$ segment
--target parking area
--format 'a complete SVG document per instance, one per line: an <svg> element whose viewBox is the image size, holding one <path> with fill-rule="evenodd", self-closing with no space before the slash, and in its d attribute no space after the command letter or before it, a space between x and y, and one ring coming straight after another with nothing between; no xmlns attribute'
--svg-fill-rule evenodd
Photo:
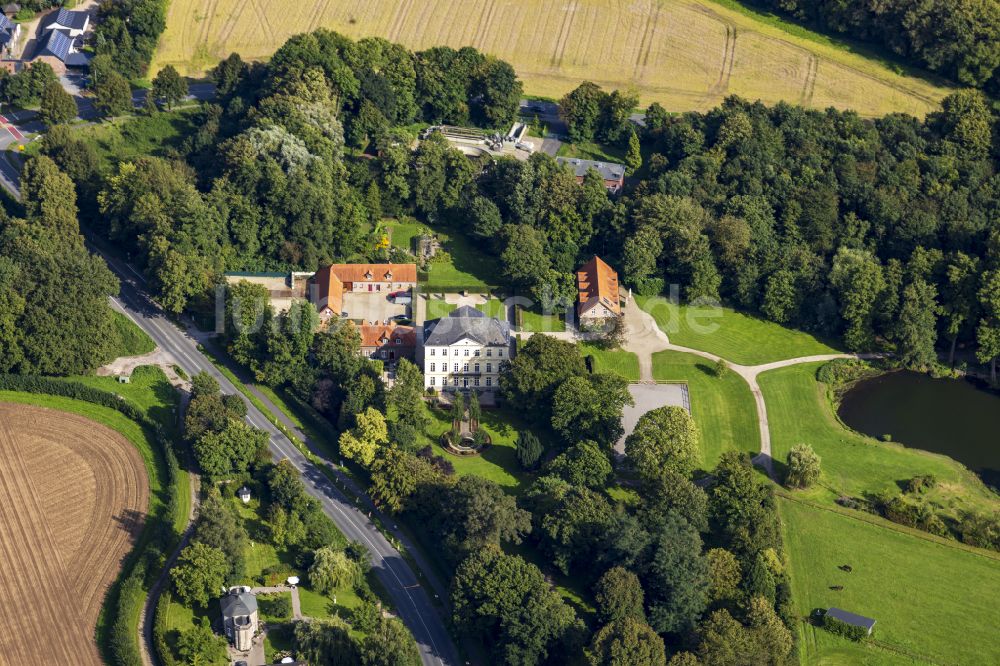
<svg viewBox="0 0 1000 666"><path fill-rule="evenodd" d="M635 406L626 406L623 411L623 419L624 435L615 445L616 454L624 455L624 441L634 430L640 417L651 410L666 406L675 406L682 407L690 412L690 400L687 383L670 383L668 384L631 384L628 389L635 402Z"/></svg>
<svg viewBox="0 0 1000 666"><path fill-rule="evenodd" d="M348 292L343 294L343 308L349 319L362 321L368 324L377 323L385 323L390 319L398 315L406 315L412 318L409 306L392 303L388 299L388 293L382 292Z"/></svg>

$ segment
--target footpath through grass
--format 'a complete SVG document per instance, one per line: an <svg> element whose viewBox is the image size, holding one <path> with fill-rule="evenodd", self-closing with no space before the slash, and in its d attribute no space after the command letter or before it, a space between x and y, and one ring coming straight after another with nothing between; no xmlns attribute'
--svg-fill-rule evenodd
<svg viewBox="0 0 1000 666"><path fill-rule="evenodd" d="M711 362L696 355L672 351L664 351L653 354L653 375L655 380L666 382L685 382L688 386L693 417L699 430L703 468L708 470L716 466L722 453L728 450L745 451L754 455L760 451L760 437L754 400L747 383L734 372L729 372L721 377L716 376Z"/></svg>
<svg viewBox="0 0 1000 666"><path fill-rule="evenodd" d="M953 516L962 508L991 509L1000 508L1000 500L970 471L959 463L945 456L890 443L881 442L848 429L838 420L826 395L826 386L816 379L816 370L823 364L813 363L782 368L764 373L758 379L766 401L772 441L772 454L779 467L785 461L790 447L801 442L811 445L822 460L822 474L820 484L807 492L810 498L830 502L841 494L858 495L886 490L898 493L898 482L923 474L933 474L938 480L937 486L920 496Z"/></svg>
<svg viewBox="0 0 1000 666"><path fill-rule="evenodd" d="M838 349L808 333L795 330L724 307L699 307L670 303L666 298L636 296L636 303L651 315L673 344L709 352L725 358L729 362L744 365L756 365L805 356L838 353Z"/></svg>
<svg viewBox="0 0 1000 666"><path fill-rule="evenodd" d="M791 500L778 499L793 594L798 615L805 618L813 609L834 606L876 619L874 645L859 645L803 622L799 628L803 664L870 664L925 663L984 665L1000 663L1000 645L996 632L1000 624L1000 608L995 601L1000 585L1000 555L971 552L958 546L937 543L920 537ZM853 568L849 574L837 568L845 564Z"/></svg>

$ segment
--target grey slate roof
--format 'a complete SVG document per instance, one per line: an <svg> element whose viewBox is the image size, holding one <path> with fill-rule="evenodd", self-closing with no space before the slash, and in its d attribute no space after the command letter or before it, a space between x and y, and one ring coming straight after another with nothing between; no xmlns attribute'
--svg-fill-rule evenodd
<svg viewBox="0 0 1000 666"><path fill-rule="evenodd" d="M238 594L227 594L220 599L221 612L224 617L235 617L249 615L257 611L258 607L256 597L248 592L243 592Z"/></svg>
<svg viewBox="0 0 1000 666"><path fill-rule="evenodd" d="M874 619L852 613L835 607L832 607L827 610L827 615L853 626L857 626L865 628L870 632L876 623Z"/></svg>
<svg viewBox="0 0 1000 666"><path fill-rule="evenodd" d="M567 165L571 167L577 177L583 177L592 168L596 170L605 180L618 180L623 178L625 174L625 165L616 163L580 159L563 157L557 157L556 160L560 165Z"/></svg>
<svg viewBox="0 0 1000 666"><path fill-rule="evenodd" d="M65 27L78 30L82 30L86 25L88 17L86 12L78 11L72 11L61 7L58 11L53 22Z"/></svg>
<svg viewBox="0 0 1000 666"><path fill-rule="evenodd" d="M510 328L508 322L487 316L482 312L470 306L462 306L453 311L446 317L425 322L424 328L424 344L428 346L448 346L466 338L483 345L508 345L510 338Z"/></svg>
<svg viewBox="0 0 1000 666"><path fill-rule="evenodd" d="M41 55L50 55L55 57L64 62L69 54L73 43L73 38L61 31L57 30L51 30L41 51Z"/></svg>
<svg viewBox="0 0 1000 666"><path fill-rule="evenodd" d="M0 45L7 45L13 37L16 27L16 25L6 16L0 13Z"/></svg>

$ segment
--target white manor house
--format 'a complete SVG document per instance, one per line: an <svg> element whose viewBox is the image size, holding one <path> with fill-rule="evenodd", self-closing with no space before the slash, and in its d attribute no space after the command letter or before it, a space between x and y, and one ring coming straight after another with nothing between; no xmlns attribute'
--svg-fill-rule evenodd
<svg viewBox="0 0 1000 666"><path fill-rule="evenodd" d="M462 306L451 312L448 316L426 322L424 328L423 366L425 379L425 387L441 391L475 390L481 392L497 390L501 364L510 358L511 348L510 326L507 322L487 316L482 312L470 306Z"/></svg>

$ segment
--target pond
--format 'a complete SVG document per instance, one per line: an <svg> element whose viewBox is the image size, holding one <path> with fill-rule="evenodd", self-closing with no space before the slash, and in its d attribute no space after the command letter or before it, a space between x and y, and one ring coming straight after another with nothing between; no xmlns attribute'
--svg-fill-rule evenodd
<svg viewBox="0 0 1000 666"><path fill-rule="evenodd" d="M1000 490L1000 395L976 387L971 381L951 379L935 379L920 373L901 371L886 374L859 383L845 394L838 411L840 417L849 427L879 439L888 433L896 443L947 455L975 471L989 485Z"/></svg>

